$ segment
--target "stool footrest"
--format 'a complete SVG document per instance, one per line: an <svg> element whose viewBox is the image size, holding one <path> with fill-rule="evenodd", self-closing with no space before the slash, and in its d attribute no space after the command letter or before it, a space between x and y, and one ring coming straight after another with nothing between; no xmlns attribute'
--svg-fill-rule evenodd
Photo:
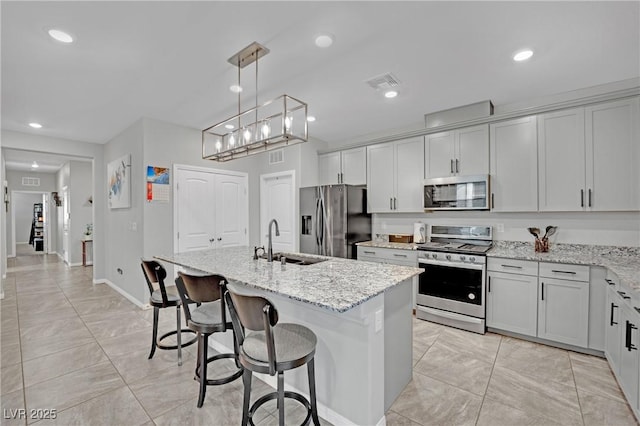
<svg viewBox="0 0 640 426"><path fill-rule="evenodd" d="M216 379L206 379L206 385L211 386L225 384L235 380L242 376L243 372L243 368L241 368L228 376ZM232 358L235 359L235 354L231 353L227 353L223 354L218 354L208 358L207 360L207 364L216 360ZM200 382L199 366L197 366L195 372L195 380Z"/></svg>
<svg viewBox="0 0 640 426"><path fill-rule="evenodd" d="M302 425L308 425L311 419L312 415L312 411L310 402L302 395L296 392L289 391L285 391L283 397L293 399L301 403L307 410L307 415L301 424ZM248 423L253 426L256 426L253 422L252 417L256 410L265 403L278 398L278 391L266 394L254 402L249 411L248 418Z"/></svg>
<svg viewBox="0 0 640 426"><path fill-rule="evenodd" d="M166 345L161 343L163 339L173 335L177 334L178 330L174 330L164 334L158 338L156 342L156 346L158 349L169 350L174 350L179 347L176 345ZM186 342L183 342L181 345L182 348L186 347L197 342L197 335L194 338ZM187 329L183 329L179 331L182 333L186 333L197 334L193 330Z"/></svg>

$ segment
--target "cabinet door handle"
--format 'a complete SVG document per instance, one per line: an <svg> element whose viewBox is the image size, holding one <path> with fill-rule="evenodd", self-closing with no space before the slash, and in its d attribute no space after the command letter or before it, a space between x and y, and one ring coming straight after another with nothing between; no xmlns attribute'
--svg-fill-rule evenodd
<svg viewBox="0 0 640 426"><path fill-rule="evenodd" d="M400 257L407 258L407 255L403 254L398 254L394 253L393 255L396 257Z"/></svg>
<svg viewBox="0 0 640 426"><path fill-rule="evenodd" d="M338 173L337 174L337 180L339 184L340 182L340 178L341 176L340 175L342 174Z"/></svg>
<svg viewBox="0 0 640 426"><path fill-rule="evenodd" d="M507 268L519 269L523 269L523 267L522 266L518 266L505 264L501 264L502 267Z"/></svg>
<svg viewBox="0 0 640 426"><path fill-rule="evenodd" d="M450 159L450 173L453 174L454 172L454 160L452 159Z"/></svg>
<svg viewBox="0 0 640 426"><path fill-rule="evenodd" d="M220 241L223 239L220 237L216 239L218 240L216 241Z"/></svg>
<svg viewBox="0 0 640 426"><path fill-rule="evenodd" d="M390 210L393 210L393 199L394 198L390 197Z"/></svg>
<svg viewBox="0 0 640 426"><path fill-rule="evenodd" d="M490 292L491 292L491 278L492 277L488 276L488 286L487 291Z"/></svg>
<svg viewBox="0 0 640 426"><path fill-rule="evenodd" d="M394 196L393 200L394 210L397 210L397 200Z"/></svg>
<svg viewBox="0 0 640 426"><path fill-rule="evenodd" d="M630 299L631 297L626 295L626 293L621 291L616 292L624 299L627 300L625 299Z"/></svg>
<svg viewBox="0 0 640 426"><path fill-rule="evenodd" d="M592 207L592 191L590 188L588 191L588 207Z"/></svg>
<svg viewBox="0 0 640 426"><path fill-rule="evenodd" d="M614 321L614 309L619 307L613 303L611 303L610 318L610 326L617 325L618 323Z"/></svg>
<svg viewBox="0 0 640 426"><path fill-rule="evenodd" d="M363 251L364 254L374 254L374 256L376 252L374 251Z"/></svg>
<svg viewBox="0 0 640 426"><path fill-rule="evenodd" d="M636 307L633 308L637 311L636 312L640 314L640 308Z"/></svg>
<svg viewBox="0 0 640 426"><path fill-rule="evenodd" d="M633 324L627 320L626 323L626 333L625 346L628 350L629 351L633 350L637 350L637 347L632 344L632 330L637 329L637 327Z"/></svg>
<svg viewBox="0 0 640 426"><path fill-rule="evenodd" d="M341 173L340 174L341 183L344 183L344 175L345 174Z"/></svg>
<svg viewBox="0 0 640 426"><path fill-rule="evenodd" d="M495 207L494 197L494 193L492 193L491 196L491 208L494 209Z"/></svg>
<svg viewBox="0 0 640 426"><path fill-rule="evenodd" d="M456 159L455 162L455 172L458 173L459 173L459 159Z"/></svg>
<svg viewBox="0 0 640 426"><path fill-rule="evenodd" d="M544 284L542 281L541 286L541 300L544 301Z"/></svg>
<svg viewBox="0 0 640 426"><path fill-rule="evenodd" d="M576 273L577 272L569 271L555 270L551 270L551 272L555 273L559 273L575 275Z"/></svg>
<svg viewBox="0 0 640 426"><path fill-rule="evenodd" d="M580 194L581 200L581 207L584 207L584 189L581 189L580 192L581 196Z"/></svg>
<svg viewBox="0 0 640 426"><path fill-rule="evenodd" d="M613 285L614 287L615 283L614 281L613 283L613 281L609 279L605 279L605 280L609 285Z"/></svg>
<svg viewBox="0 0 640 426"><path fill-rule="evenodd" d="M215 240L215 238L212 238L208 240L210 241L208 242L213 243Z"/></svg>

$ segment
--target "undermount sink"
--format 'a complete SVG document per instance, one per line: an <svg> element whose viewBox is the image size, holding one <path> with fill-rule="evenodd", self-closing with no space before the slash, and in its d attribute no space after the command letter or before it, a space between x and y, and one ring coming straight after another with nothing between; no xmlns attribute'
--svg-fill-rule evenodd
<svg viewBox="0 0 640 426"><path fill-rule="evenodd" d="M281 262L281 260L284 256L286 263L302 266L310 265L326 261L328 259L322 259L300 255L295 254L281 253L273 253L273 262ZM266 253L259 256L262 259L267 259L267 255Z"/></svg>

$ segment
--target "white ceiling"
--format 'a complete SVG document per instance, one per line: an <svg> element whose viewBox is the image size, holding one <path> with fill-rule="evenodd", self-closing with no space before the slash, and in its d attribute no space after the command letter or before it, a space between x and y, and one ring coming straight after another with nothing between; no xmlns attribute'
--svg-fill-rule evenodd
<svg viewBox="0 0 640 426"><path fill-rule="evenodd" d="M91 161L88 159L84 158L30 151L13 149L3 149L2 154L5 160L7 170L26 171L41 173L55 173L67 162L72 160L81 161ZM38 164L39 168L33 168L32 165L34 161Z"/></svg>
<svg viewBox="0 0 640 426"><path fill-rule="evenodd" d="M103 144L143 116L201 129L235 114L237 97L227 89L237 78L237 71L226 59L255 40L267 46L272 52L259 62L259 102L285 93L309 103L309 112L319 119L309 127L310 135L338 147L361 135L414 125L423 120L423 114L488 99L499 105L640 76L640 2L274 2L1 2L2 76L2 129ZM388 100L363 82L384 72L392 72L401 82L399 97ZM243 69L245 107L254 105L254 66ZM69 46L51 40L44 30L54 26L72 33L77 41ZM326 50L315 47L314 38L320 31L335 34L335 44ZM513 52L528 46L536 52L533 58L525 63L512 62ZM38 131L26 125L33 120L44 124Z"/></svg>

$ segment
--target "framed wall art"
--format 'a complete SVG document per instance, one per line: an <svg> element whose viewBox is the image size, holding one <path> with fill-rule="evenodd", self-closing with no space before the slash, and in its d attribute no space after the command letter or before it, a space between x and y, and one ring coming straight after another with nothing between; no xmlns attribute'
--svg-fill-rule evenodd
<svg viewBox="0 0 640 426"><path fill-rule="evenodd" d="M127 154L109 163L107 167L108 197L108 204L110 209L130 208L131 204L131 155Z"/></svg>

